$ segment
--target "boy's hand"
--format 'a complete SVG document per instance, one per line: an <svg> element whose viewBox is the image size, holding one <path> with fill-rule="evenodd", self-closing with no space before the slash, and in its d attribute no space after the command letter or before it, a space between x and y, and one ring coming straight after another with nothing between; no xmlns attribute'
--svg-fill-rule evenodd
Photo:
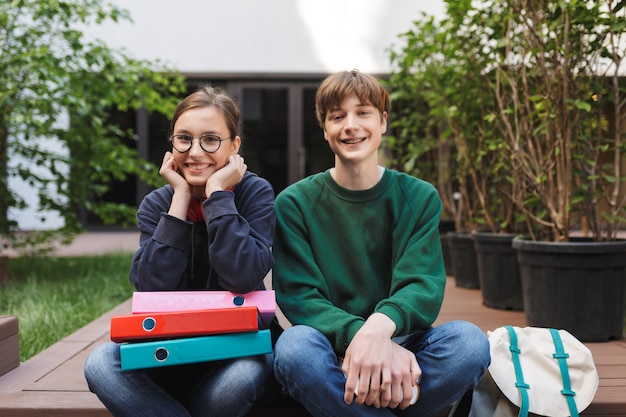
<svg viewBox="0 0 626 417"><path fill-rule="evenodd" d="M383 314L375 313L366 322L355 336L347 349L342 368L347 377L344 400L347 404L351 404L353 400L359 404L372 405L376 407L405 408L410 405L412 394L412 388L421 373L414 354L391 340L395 327L393 321ZM354 398L356 391L359 395Z"/></svg>

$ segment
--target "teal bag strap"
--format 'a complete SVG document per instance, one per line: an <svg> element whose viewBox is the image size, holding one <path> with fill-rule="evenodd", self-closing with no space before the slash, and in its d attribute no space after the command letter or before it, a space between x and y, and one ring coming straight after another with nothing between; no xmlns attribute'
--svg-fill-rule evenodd
<svg viewBox="0 0 626 417"><path fill-rule="evenodd" d="M570 412L571 417L577 417L579 416L576 404L574 400L576 393L572 390L570 380L566 358L569 358L569 354L565 352L560 335L556 329L549 329L553 339L556 351L556 353L552 356L558 361L561 373L564 389L560 392L566 398Z"/></svg>
<svg viewBox="0 0 626 417"><path fill-rule="evenodd" d="M528 417L529 402L527 390L531 387L524 380L523 373L521 367L520 358L519 358L521 351L518 346L517 336L512 326L507 325L506 328L510 337L510 345L509 350L511 351L516 377L516 381L515 385L519 390L521 397L521 403L518 417Z"/></svg>

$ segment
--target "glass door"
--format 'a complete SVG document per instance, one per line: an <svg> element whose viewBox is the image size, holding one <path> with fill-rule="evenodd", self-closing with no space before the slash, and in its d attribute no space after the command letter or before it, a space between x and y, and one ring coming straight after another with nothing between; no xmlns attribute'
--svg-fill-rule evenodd
<svg viewBox="0 0 626 417"><path fill-rule="evenodd" d="M276 194L292 183L310 174L322 171L332 166L333 156L315 119L314 99L316 86L310 82L266 82L232 82L226 87L236 101L241 110L241 129L243 141L241 153L244 157L250 171L254 172L270 181L274 188Z"/></svg>
<svg viewBox="0 0 626 417"><path fill-rule="evenodd" d="M244 87L241 91L242 135L243 139L241 153L245 160L249 170L268 180L273 186L276 194L288 185L288 93L287 88L276 88Z"/></svg>

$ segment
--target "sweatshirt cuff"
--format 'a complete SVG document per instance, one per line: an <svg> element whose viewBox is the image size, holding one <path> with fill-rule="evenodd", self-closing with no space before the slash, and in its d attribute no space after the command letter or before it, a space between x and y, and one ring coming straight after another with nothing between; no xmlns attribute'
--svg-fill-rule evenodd
<svg viewBox="0 0 626 417"><path fill-rule="evenodd" d="M393 306L388 304L381 306L375 311L385 315L391 319L395 323L396 329L393 336L396 336L403 333L403 331L405 324L402 313Z"/></svg>
<svg viewBox="0 0 626 417"><path fill-rule="evenodd" d="M238 214L238 212L234 200L234 194L231 190L214 191L203 203L203 211L208 223L217 218L226 215Z"/></svg>
<svg viewBox="0 0 626 417"><path fill-rule="evenodd" d="M190 244L189 234L192 227L191 223L179 219L166 213L162 213L161 218L153 234L152 238L156 241L166 246L172 247L179 250L186 251L190 250Z"/></svg>
<svg viewBox="0 0 626 417"><path fill-rule="evenodd" d="M366 320L360 319L355 321L348 325L345 334L346 340L344 340L343 346L337 346L338 353L339 353L343 356L349 345L356 334L360 330L364 324Z"/></svg>

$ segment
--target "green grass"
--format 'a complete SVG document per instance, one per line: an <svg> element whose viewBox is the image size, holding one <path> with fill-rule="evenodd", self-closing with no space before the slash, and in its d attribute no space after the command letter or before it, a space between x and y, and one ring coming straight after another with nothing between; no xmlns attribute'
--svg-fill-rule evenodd
<svg viewBox="0 0 626 417"><path fill-rule="evenodd" d="M5 287L1 289L0 306L0 314L18 316L21 360L24 361L87 324L130 297L134 289L128 278L132 254L112 254L90 257L28 257L9 260L9 280Z"/></svg>

